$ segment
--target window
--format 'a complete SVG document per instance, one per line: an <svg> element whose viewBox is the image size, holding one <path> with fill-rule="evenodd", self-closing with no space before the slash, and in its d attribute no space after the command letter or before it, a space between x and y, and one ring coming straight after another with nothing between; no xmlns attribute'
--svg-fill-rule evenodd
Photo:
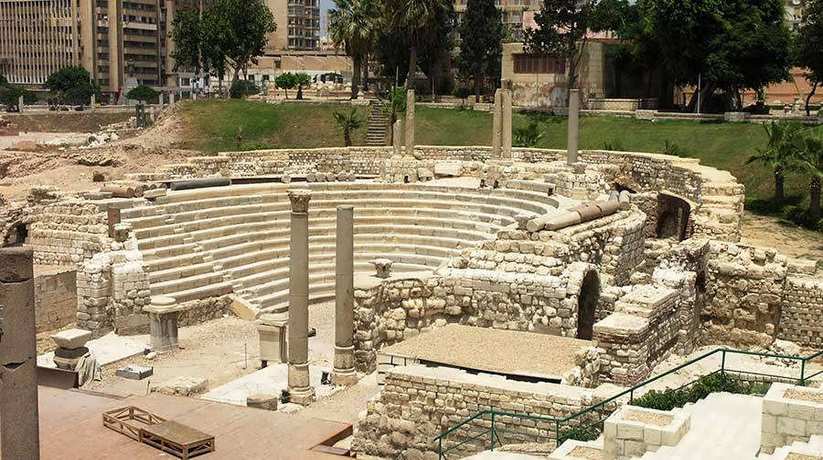
<svg viewBox="0 0 823 460"><path fill-rule="evenodd" d="M565 63L561 60L553 56L543 55L514 54L514 73L519 74L565 74Z"/></svg>

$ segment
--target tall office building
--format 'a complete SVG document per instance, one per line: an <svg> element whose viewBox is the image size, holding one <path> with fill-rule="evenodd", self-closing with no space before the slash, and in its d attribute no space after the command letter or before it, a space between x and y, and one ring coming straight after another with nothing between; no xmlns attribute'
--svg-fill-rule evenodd
<svg viewBox="0 0 823 460"><path fill-rule="evenodd" d="M78 34L77 11L77 0L0 0L0 73L13 83L29 85L42 85L50 74L66 66L79 63L81 50Z"/></svg>

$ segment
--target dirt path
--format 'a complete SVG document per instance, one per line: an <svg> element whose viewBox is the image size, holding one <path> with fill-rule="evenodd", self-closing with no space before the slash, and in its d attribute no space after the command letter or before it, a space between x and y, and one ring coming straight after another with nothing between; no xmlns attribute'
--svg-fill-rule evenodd
<svg viewBox="0 0 823 460"><path fill-rule="evenodd" d="M778 219L756 215L746 212L743 217L742 242L751 245L772 248L785 255L800 258L823 261L823 233L804 229L793 225L779 223Z"/></svg>

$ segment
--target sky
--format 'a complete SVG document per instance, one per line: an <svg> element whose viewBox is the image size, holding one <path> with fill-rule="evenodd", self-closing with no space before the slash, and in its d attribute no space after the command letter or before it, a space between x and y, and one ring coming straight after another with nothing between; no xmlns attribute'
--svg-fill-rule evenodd
<svg viewBox="0 0 823 460"><path fill-rule="evenodd" d="M328 10L334 7L334 0L320 0L319 5L320 3L321 17L321 36L325 36L326 34L327 14Z"/></svg>

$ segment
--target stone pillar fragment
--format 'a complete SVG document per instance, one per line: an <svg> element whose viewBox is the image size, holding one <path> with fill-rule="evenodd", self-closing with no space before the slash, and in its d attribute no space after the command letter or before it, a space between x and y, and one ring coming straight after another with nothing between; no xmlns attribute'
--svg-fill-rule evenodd
<svg viewBox="0 0 823 460"><path fill-rule="evenodd" d="M162 92L160 92L158 96L158 104L160 108L163 108L164 104L164 93Z"/></svg>
<svg viewBox="0 0 823 460"><path fill-rule="evenodd" d="M337 206L336 241L335 320L335 348L333 382L337 385L353 385L357 380L354 363L353 328L353 275L354 271L353 256L354 245L353 240L353 206Z"/></svg>
<svg viewBox="0 0 823 460"><path fill-rule="evenodd" d="M512 91L506 86L502 91L502 104L501 127L501 157L507 159L511 159L512 155Z"/></svg>
<svg viewBox="0 0 823 460"><path fill-rule="evenodd" d="M180 308L175 299L171 297L163 296L156 296L151 298L151 304L143 308L143 311L149 315L150 325L150 335L152 351L159 353L174 351L178 349L178 319Z"/></svg>
<svg viewBox="0 0 823 460"><path fill-rule="evenodd" d="M18 108L19 112L23 112L24 108L24 98L23 96L19 96L18 101Z"/></svg>
<svg viewBox="0 0 823 460"><path fill-rule="evenodd" d="M403 136L403 120L399 119L395 121L392 128L393 130L392 139L393 137L393 154L397 156L402 156Z"/></svg>
<svg viewBox="0 0 823 460"><path fill-rule="evenodd" d="M94 94L92 94L90 100L90 107L91 111L93 111L95 110L97 105L96 100L96 95Z"/></svg>
<svg viewBox="0 0 823 460"><path fill-rule="evenodd" d="M34 298L33 252L29 249L19 248L2 248L0 252L0 307L2 316L0 320L0 415L0 459L39 459L38 389L37 385Z"/></svg>
<svg viewBox="0 0 823 460"><path fill-rule="evenodd" d="M409 89L407 92L407 99L405 123L405 151L406 155L414 156L415 138L415 93L413 89Z"/></svg>
<svg viewBox="0 0 823 460"><path fill-rule="evenodd" d="M303 405L308 405L314 400L315 394L314 388L310 385L308 358L308 305L309 283L308 212L311 191L303 189L292 189L287 192L292 206L290 226L289 298L288 347L288 387L291 401Z"/></svg>
<svg viewBox="0 0 823 460"><path fill-rule="evenodd" d="M108 232L109 236L113 238L115 234L115 226L121 223L121 209L114 207L109 207L107 210Z"/></svg>
<svg viewBox="0 0 823 460"><path fill-rule="evenodd" d="M567 164L572 165L577 162L578 154L579 130L579 89L571 89L569 95L568 119L567 142Z"/></svg>
<svg viewBox="0 0 823 460"><path fill-rule="evenodd" d="M494 101L493 126L492 141L492 158L499 159L501 155L502 139L502 120L503 98L502 89L498 88L495 92Z"/></svg>
<svg viewBox="0 0 823 460"><path fill-rule="evenodd" d="M173 106L175 103L175 91L174 93L173 91L169 93L169 104Z"/></svg>

